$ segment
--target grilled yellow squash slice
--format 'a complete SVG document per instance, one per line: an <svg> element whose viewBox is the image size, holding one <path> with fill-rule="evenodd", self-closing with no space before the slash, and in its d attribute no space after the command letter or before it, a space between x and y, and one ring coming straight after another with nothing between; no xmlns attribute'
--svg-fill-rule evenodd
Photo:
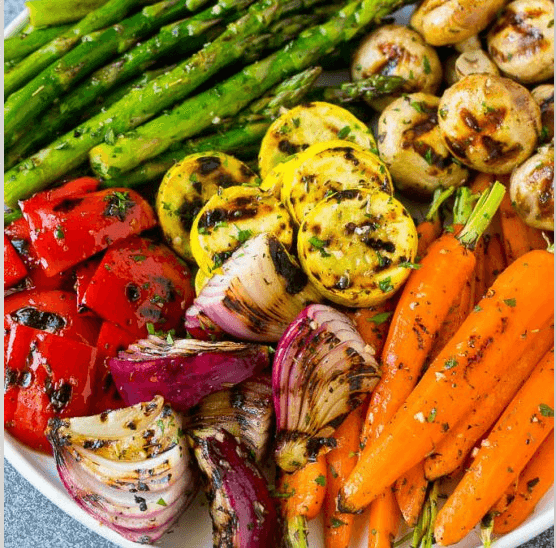
<svg viewBox="0 0 556 548"><path fill-rule="evenodd" d="M378 304L392 296L408 277L416 254L418 237L412 218L400 202L385 192L365 189L342 190L320 202L304 217L298 235L298 255L303 268L318 291L325 297L338 304L351 307L366 307Z"/></svg>
<svg viewBox="0 0 556 548"><path fill-rule="evenodd" d="M336 146L315 154L298 164L293 173L284 182L284 201L297 223L301 223L305 215L320 201L330 195L343 190L365 188L372 190L380 190L389 194L393 195L393 184L388 170L383 162L372 152L361 150L346 143L342 146Z"/></svg>
<svg viewBox="0 0 556 548"><path fill-rule="evenodd" d="M314 102L294 107L274 121L263 138L259 155L259 170L263 180L275 166L293 155L303 151L313 144L334 139L346 140L357 144L365 149L376 150L376 144L370 129L350 112L336 105L323 102Z"/></svg>
<svg viewBox="0 0 556 548"><path fill-rule="evenodd" d="M170 169L166 174L159 188L156 201L156 210L165 239L175 252L187 260L193 260L190 244L190 231L194 218L210 197L216 193L218 189L243 184L256 184L257 176L253 171L240 161L228 155L218 152L206 152L189 155Z"/></svg>
<svg viewBox="0 0 556 548"><path fill-rule="evenodd" d="M225 260L243 243L251 237L261 233L273 233L287 249L291 249L294 232L294 223L285 207L271 194L254 187L237 186L225 189L212 196L195 218L191 232L191 247L193 255L200 269L209 276L216 272Z"/></svg>

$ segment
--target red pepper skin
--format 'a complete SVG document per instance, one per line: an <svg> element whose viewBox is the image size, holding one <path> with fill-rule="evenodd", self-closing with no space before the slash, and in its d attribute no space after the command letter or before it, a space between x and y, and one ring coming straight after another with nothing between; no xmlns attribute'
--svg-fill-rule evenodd
<svg viewBox="0 0 556 548"><path fill-rule="evenodd" d="M99 414L110 409L118 409L126 406L115 385L107 362L107 358L114 357L121 351L126 349L137 338L114 324L109 322L103 322L99 334L97 345L97 357L95 367L95 379L93 387L91 414Z"/></svg>
<svg viewBox="0 0 556 548"><path fill-rule="evenodd" d="M4 330L7 334L15 325L24 325L34 329L51 333L92 346L96 346L100 325L99 319L79 315L77 311L77 302L75 294L66 291L56 290L41 291L37 290L21 291L8 297L4 300Z"/></svg>
<svg viewBox="0 0 556 548"><path fill-rule="evenodd" d="M28 275L23 285L22 283L22 289L29 289L34 288L47 290L50 289L71 289L72 283L72 279L71 272L64 272L51 277L47 276L40 265L39 257L31 243L29 228L27 221L23 218L20 218L5 227L5 233L8 237L28 271Z"/></svg>
<svg viewBox="0 0 556 548"><path fill-rule="evenodd" d="M110 245L155 226L156 218L150 205L137 192L123 188L108 189L63 197L62 188L55 191L37 194L20 204L24 217L29 224L31 241L40 259L40 264L48 276L53 276L72 267L106 248Z"/></svg>
<svg viewBox="0 0 556 548"><path fill-rule="evenodd" d="M189 269L165 246L143 238L134 237L109 248L85 292L83 304L107 321L114 323L138 338L148 336L147 324L152 323L156 330L180 329L184 312L193 302L194 292Z"/></svg>
<svg viewBox="0 0 556 548"><path fill-rule="evenodd" d="M10 332L5 369L5 376L7 388L5 398L5 428L20 441L32 448L47 453L51 452L49 443L44 434L49 418L60 417L84 416L89 413L91 397L91 383L97 349L76 341L17 324Z"/></svg>
<svg viewBox="0 0 556 548"><path fill-rule="evenodd" d="M27 269L8 238L4 234L4 289L14 286L27 276Z"/></svg>

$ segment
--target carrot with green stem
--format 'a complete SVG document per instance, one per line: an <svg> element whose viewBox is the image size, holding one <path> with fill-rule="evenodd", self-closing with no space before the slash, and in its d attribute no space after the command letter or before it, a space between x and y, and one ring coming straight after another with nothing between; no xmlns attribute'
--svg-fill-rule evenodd
<svg viewBox="0 0 556 548"><path fill-rule="evenodd" d="M363 404L349 414L344 421L337 429L333 435L337 446L325 454L326 464L326 493L324 503L324 522L325 548L347 548L350 541L354 515L341 513L336 510L336 500L341 486L357 462L363 416Z"/></svg>
<svg viewBox="0 0 556 548"><path fill-rule="evenodd" d="M362 434L363 446L374 443L383 428L394 415L417 383L438 331L447 315L451 304L471 277L474 269L473 254L461 245L454 233L446 233L431 244L420 264L420 268L411 273L397 304L382 355L383 375L372 396ZM376 538L384 539L396 533L399 524L399 513L388 515L397 502L389 486L372 505L369 518L369 530L377 532ZM421 485L412 490L415 497L409 510L404 507L407 518L413 523L424 498ZM461 257L459 268L452 268L453 255ZM469 189L458 191L459 195L469 196ZM465 204L472 203L466 199Z"/></svg>
<svg viewBox="0 0 556 548"><path fill-rule="evenodd" d="M433 451L449 430L467 414L494 386L497 379L508 373L527 347L536 343L538 330L553 317L553 256L545 251L534 251L508 267L430 366L417 386L391 421L387 424L377 440L363 449L359 461L340 493L339 510L356 512L365 507L395 480ZM459 236L463 248L471 249L488 221L483 215L491 201L481 199L468 223ZM492 191L498 204L501 196L495 183ZM451 269L457 269L462 261L451 262Z"/></svg>
<svg viewBox="0 0 556 548"><path fill-rule="evenodd" d="M504 534L510 532L522 524L533 511L538 502L550 488L554 481L554 429L540 446L519 476L517 489L513 499L503 513L494 517L494 534Z"/></svg>
<svg viewBox="0 0 556 548"><path fill-rule="evenodd" d="M472 274L465 283L460 294L456 296L439 330L433 347L428 358L430 362L434 359L451 338L470 312L474 304L475 287L476 279ZM453 224L451 228L455 237L459 234L465 225L472 213L474 204L476 203L478 197L474 195L468 187L461 187L457 189L453 212Z"/></svg>
<svg viewBox="0 0 556 548"><path fill-rule="evenodd" d="M481 204L477 204L472 224L466 224L465 239L451 233L445 233L431 245L419 268L412 271L402 291L393 316L382 356L383 375L372 396L363 430L362 442L366 445L367 438L373 441L398 410L417 383L436 336L455 298L459 296L466 282L472 275L475 265L473 248L478 238L486 228L491 216L495 212L505 188L499 185L492 190L492 196L486 192Z"/></svg>
<svg viewBox="0 0 556 548"><path fill-rule="evenodd" d="M489 430L529 376L539 361L552 346L554 338L553 316L535 334L535 344L528 347L520 357L513 363L511 374L505 375L496 382L493 389L485 395L466 416L447 432L443 439L436 446L434 452L425 460L425 475L431 481L449 474L465 463L467 456L476 444Z"/></svg>
<svg viewBox="0 0 556 548"><path fill-rule="evenodd" d="M292 474L284 473L280 476L277 492L281 502L281 511L284 523L284 540L286 548L308 548L307 531L307 522L317 516L320 512L325 499L327 471L325 454L319 454L315 462L310 462Z"/></svg>
<svg viewBox="0 0 556 548"><path fill-rule="evenodd" d="M469 469L437 516L434 533L437 541L443 545L450 545L460 541L481 519L517 477L552 430L554 425L554 376L553 349L544 357L502 415L487 438L483 442Z"/></svg>
<svg viewBox="0 0 556 548"><path fill-rule="evenodd" d="M440 209L444 202L454 193L455 187L450 187L445 189L440 188L435 191L431 205L423 221L417 225L418 242L417 257L421 258L425 255L430 244L440 236L442 232L442 221L440 213Z"/></svg>

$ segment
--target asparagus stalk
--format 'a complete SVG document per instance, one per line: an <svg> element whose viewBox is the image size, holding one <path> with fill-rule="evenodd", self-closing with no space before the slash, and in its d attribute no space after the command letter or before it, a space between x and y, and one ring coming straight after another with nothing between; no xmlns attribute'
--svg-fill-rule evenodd
<svg viewBox="0 0 556 548"><path fill-rule="evenodd" d="M40 190L86 159L89 150L102 141L113 142L116 135L139 125L186 96L220 70L240 58L248 47L253 35L261 33L276 20L289 13L314 5L322 0L260 0L250 7L246 15L228 27L222 35L190 58L176 67L172 72L157 79L142 90L134 90L110 108L77 127L6 173L4 189L5 204L9 207L15 207L18 200L23 199ZM288 75L284 74L281 79L276 79L267 89ZM300 69L310 65L306 62Z"/></svg>
<svg viewBox="0 0 556 548"><path fill-rule="evenodd" d="M127 173L125 177L105 180L103 186L116 187L121 186L132 187L139 186L146 183L160 180L168 169L188 155L194 153L215 150L238 155L246 155L250 153L254 144L257 148L273 119L277 117L282 108L290 108L301 102L322 71L319 67L313 67L283 82L263 98L250 105L233 120L234 125L222 133L218 133L186 141L174 150L169 151Z"/></svg>
<svg viewBox="0 0 556 548"><path fill-rule="evenodd" d="M395 76L385 76L377 74L366 79L354 82L347 82L337 86L317 88L310 94L310 99L342 104L364 99L368 99L385 94L389 94L399 89L406 82L403 78Z"/></svg>
<svg viewBox="0 0 556 548"><path fill-rule="evenodd" d="M4 61L10 61L24 57L35 51L68 30L72 26L68 25L60 25L42 29L36 29L26 33L22 33L10 38L4 40Z"/></svg>
<svg viewBox="0 0 556 548"><path fill-rule="evenodd" d="M173 0L163 0L162 2L146 7L140 12L101 32L89 35L88 40L84 41L46 69L22 88L12 94L4 104L4 126L5 146L12 146L18 134L30 120L36 119L54 100L65 92L76 82L94 70L115 54L128 50L139 40L161 26L174 20L188 12L184 3ZM202 13L188 19L188 28L196 29L195 33L200 34L221 20L212 13Z"/></svg>
<svg viewBox="0 0 556 548"><path fill-rule="evenodd" d="M98 101L86 110L73 112L75 118L87 119L101 112L115 103L132 90L138 88L143 88L147 84L159 76L173 69L173 67L166 67L160 69L144 72L142 76L124 84L105 97L102 101ZM54 135L57 130L57 121L56 114L57 110L51 110L43 118L38 126L31 123L27 128L22 138L10 149L4 154L4 168L9 169L18 163L25 154L39 139L38 130L42 132L47 130L45 127L49 122L52 126L50 136Z"/></svg>
<svg viewBox="0 0 556 548"><path fill-rule="evenodd" d="M35 27L43 27L73 22L78 21L93 11L105 4L107 0L28 0L25 4L29 12L31 24Z"/></svg>
<svg viewBox="0 0 556 548"><path fill-rule="evenodd" d="M6 97L14 92L40 73L47 67L70 50L85 36L98 30L114 24L126 17L128 13L141 4L155 3L153 0L108 0L108 2L88 15L72 27L28 56L11 71L5 75L4 84L4 93Z"/></svg>
<svg viewBox="0 0 556 548"><path fill-rule="evenodd" d="M261 61L247 67L234 76L205 92L186 100L171 111L139 127L132 133L124 135L113 142L99 145L90 152L91 165L94 171L104 177L112 177L127 172L144 161L161 153L174 143L194 135L210 125L214 117L220 118L234 115L251 101L262 94L286 76L313 63L333 49L336 44L350 39L359 29L389 13L393 8L401 6L405 0L357 0L347 5L338 15L322 25L306 30L297 39L281 50Z"/></svg>
<svg viewBox="0 0 556 548"><path fill-rule="evenodd" d="M179 50L179 55L197 50L223 32L219 24L207 30L208 25L189 25L190 18L163 27L153 38L138 45L106 66L99 69L47 111L34 126L32 132L24 131L18 139L12 150L8 153L9 161L5 159L5 169L9 169L28 154L36 152L39 146L43 146L69 125L75 126L75 121L97 99L120 83L140 74L166 54ZM218 4L221 18L232 16L249 4L252 0L227 0L227 2ZM213 13L213 21L218 22L217 16ZM91 113L88 119L95 114ZM206 10L205 14L212 10Z"/></svg>

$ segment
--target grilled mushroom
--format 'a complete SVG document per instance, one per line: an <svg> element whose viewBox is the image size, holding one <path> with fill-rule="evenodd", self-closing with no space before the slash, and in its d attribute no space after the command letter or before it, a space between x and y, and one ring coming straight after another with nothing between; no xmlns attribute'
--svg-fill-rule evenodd
<svg viewBox="0 0 556 548"><path fill-rule="evenodd" d="M427 43L436 46L455 44L467 39L485 29L494 18L499 9L503 7L505 0L425 0L414 13L411 19L411 26L422 34Z"/></svg>
<svg viewBox="0 0 556 548"><path fill-rule="evenodd" d="M499 71L496 65L483 50L477 49L478 50L468 51L449 58L445 68L445 79L448 85L452 85L464 77L470 74L481 73L488 74L499 75Z"/></svg>
<svg viewBox="0 0 556 548"><path fill-rule="evenodd" d="M482 172L503 174L507 173L527 159L536 148L541 128L540 109L527 89L512 80L487 74L474 74L467 76L445 91L439 106L439 126L443 139L454 156L467 165Z"/></svg>
<svg viewBox="0 0 556 548"><path fill-rule="evenodd" d="M416 93L398 99L383 111L378 124L378 144L380 156L387 165L398 189L414 197L420 198L429 197L437 187L459 186L465 182L468 177L468 170L455 161L442 139L438 125L438 112L439 98L425 93Z"/></svg>
<svg viewBox="0 0 556 548"><path fill-rule="evenodd" d="M512 174L510 184L510 197L517 212L526 224L535 228L554 231L554 145L552 143L539 148L537 153L516 169Z"/></svg>
<svg viewBox="0 0 556 548"><path fill-rule="evenodd" d="M554 36L553 32L554 10L554 4L549 0L514 0L505 8L500 17L490 31L487 38L488 49L491 56L502 72L522 83L536 83L552 77L554 73Z"/></svg>
<svg viewBox="0 0 556 548"><path fill-rule="evenodd" d="M542 128L540 137L541 143L546 143L553 139L554 135L554 85L546 84L534 88L531 92L533 98L540 107L541 113Z"/></svg>
<svg viewBox="0 0 556 548"><path fill-rule="evenodd" d="M436 51L425 43L422 37L415 31L403 26L394 24L381 27L367 36L361 43L354 56L351 69L353 80L361 80L376 74L381 74L387 76L399 76L404 78L408 81L397 93L369 101L370 105L377 110L381 111L396 98L402 94L420 91L428 93L435 93L438 88L442 78L442 68Z"/></svg>
<svg viewBox="0 0 556 548"><path fill-rule="evenodd" d="M482 50L482 45L479 37L476 33L468 38L457 43L453 45L457 52L462 53L478 50Z"/></svg>

